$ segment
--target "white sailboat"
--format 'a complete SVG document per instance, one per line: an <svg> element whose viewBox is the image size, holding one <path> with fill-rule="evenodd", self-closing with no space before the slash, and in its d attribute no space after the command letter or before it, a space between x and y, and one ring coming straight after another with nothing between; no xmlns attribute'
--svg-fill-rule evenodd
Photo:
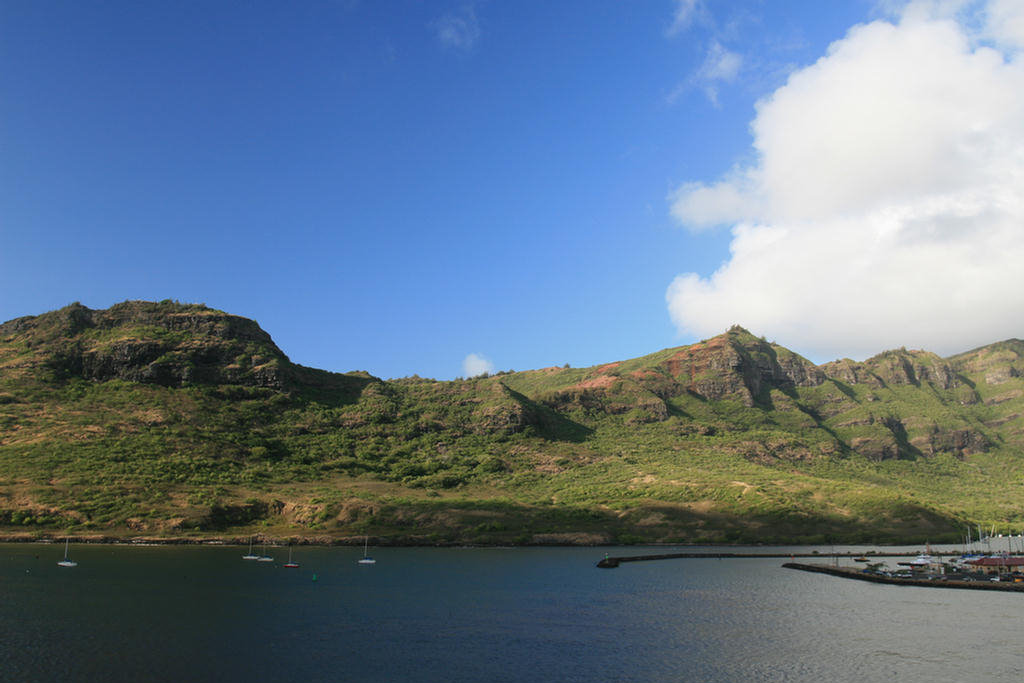
<svg viewBox="0 0 1024 683"><path fill-rule="evenodd" d="M69 559L69 539L66 538L65 551L63 560L59 561L57 564L62 567L77 567L77 562Z"/></svg>
<svg viewBox="0 0 1024 683"><path fill-rule="evenodd" d="M242 556L242 560L258 560L259 556L253 553L253 539L254 538L250 537L249 549L248 554Z"/></svg>
<svg viewBox="0 0 1024 683"><path fill-rule="evenodd" d="M364 537L364 554L362 558L358 560L358 564L375 564L375 560L367 554L368 552L368 537Z"/></svg>
<svg viewBox="0 0 1024 683"><path fill-rule="evenodd" d="M274 558L266 554L266 544L264 543L262 547L263 554L257 558L257 561L262 562L273 562Z"/></svg>

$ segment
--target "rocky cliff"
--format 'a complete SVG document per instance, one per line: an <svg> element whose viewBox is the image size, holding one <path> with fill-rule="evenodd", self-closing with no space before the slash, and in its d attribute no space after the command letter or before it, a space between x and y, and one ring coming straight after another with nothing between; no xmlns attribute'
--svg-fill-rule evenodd
<svg viewBox="0 0 1024 683"><path fill-rule="evenodd" d="M104 310L93 310L76 303L56 311L38 316L19 318L0 325L0 341L4 343L0 369L49 369L57 377L78 377L98 381L113 379L173 386L193 384L234 384L260 386L282 389L289 385L291 364L265 331L253 321L198 305L128 301Z"/></svg>

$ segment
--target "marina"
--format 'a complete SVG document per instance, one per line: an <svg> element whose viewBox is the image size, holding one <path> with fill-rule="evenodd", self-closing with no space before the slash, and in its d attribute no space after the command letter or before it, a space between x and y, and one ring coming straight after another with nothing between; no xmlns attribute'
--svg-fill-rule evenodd
<svg viewBox="0 0 1024 683"><path fill-rule="evenodd" d="M957 551L947 547L943 552L934 552L930 546L923 553L904 550L854 550L836 551L833 547L826 556L818 550L779 552L724 552L702 551L613 556L608 553L595 566L604 569L618 568L622 563L652 562L666 560L705 559L755 559L790 558L781 568L791 569L874 583L920 587L1015 592L1024 592L1024 556L1011 554L1014 549L1014 540L1022 537L1007 536L1005 552L981 554L974 551L970 543ZM827 560L829 564L797 562L797 558ZM840 565L840 559L852 561L854 565ZM987 548L992 549L991 539L983 539ZM887 561L894 561L895 568L889 567Z"/></svg>
<svg viewBox="0 0 1024 683"><path fill-rule="evenodd" d="M1024 592L1024 582L1020 579L1006 581L983 578L955 579L940 575L920 576L896 576L889 573L883 573L854 568L791 562L786 562L781 567L808 572L826 574L843 578L884 584L937 588L979 590L1014 592Z"/></svg>
<svg viewBox="0 0 1024 683"><path fill-rule="evenodd" d="M765 558L820 558L824 556L819 552L756 552L752 551L744 552L691 551L693 552L683 552L622 556L611 556L607 555L596 563L598 568L616 568L623 563L678 559L722 559ZM828 557L851 557L859 561L861 557L854 557L857 553L848 552L838 554L830 553ZM906 552L888 553L885 556L911 556L917 553Z"/></svg>

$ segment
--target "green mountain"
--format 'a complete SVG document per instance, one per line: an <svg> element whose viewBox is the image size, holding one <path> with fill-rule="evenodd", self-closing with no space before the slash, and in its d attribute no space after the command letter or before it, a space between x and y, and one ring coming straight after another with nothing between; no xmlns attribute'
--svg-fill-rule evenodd
<svg viewBox="0 0 1024 683"><path fill-rule="evenodd" d="M197 304L130 302L95 311L78 304L0 325L0 526L10 534L176 537L263 534L332 540L371 535L397 543L785 542L959 540L968 524L1017 532L1024 527L1021 489L1024 484L1024 342L1010 339L946 359L925 351L889 350L863 362L840 360L818 366L739 327L700 343L590 368L550 368L445 382L415 377L385 381L361 372L338 374L295 365L255 322Z"/></svg>

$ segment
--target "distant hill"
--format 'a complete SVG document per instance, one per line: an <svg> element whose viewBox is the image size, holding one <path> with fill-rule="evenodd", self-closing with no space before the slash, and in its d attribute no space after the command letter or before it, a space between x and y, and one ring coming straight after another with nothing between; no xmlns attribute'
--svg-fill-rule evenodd
<svg viewBox="0 0 1024 683"><path fill-rule="evenodd" d="M889 350L860 363L843 359L820 365L738 327L699 343L588 368L549 368L444 382L415 377L386 381L361 372L340 374L294 365L255 322L201 305L128 301L102 311L77 305L0 324L0 526L10 534L178 537L256 533L328 540L372 535L394 543L786 542L959 540L968 524L1018 533L1024 525L1020 488L1024 483L1024 341L1006 340L945 359L927 351Z"/></svg>

